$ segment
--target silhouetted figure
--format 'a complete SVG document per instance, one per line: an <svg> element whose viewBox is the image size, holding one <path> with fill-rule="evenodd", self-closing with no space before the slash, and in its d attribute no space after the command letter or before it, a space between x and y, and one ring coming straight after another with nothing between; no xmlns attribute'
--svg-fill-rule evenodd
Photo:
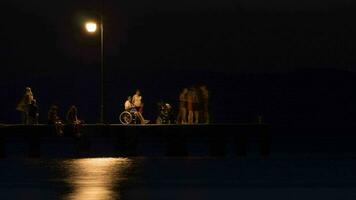
<svg viewBox="0 0 356 200"><path fill-rule="evenodd" d="M35 99L33 99L29 105L27 107L27 123L25 124L30 124L30 125L34 124L38 124L39 113L39 109Z"/></svg>
<svg viewBox="0 0 356 200"><path fill-rule="evenodd" d="M188 119L188 124L193 124L194 114L193 105L194 93L193 88L191 88L188 90L187 97L187 103Z"/></svg>
<svg viewBox="0 0 356 200"><path fill-rule="evenodd" d="M76 107L77 106L72 105L69 109L67 113L66 120L67 120L67 124L69 128L69 134L73 136L79 137L80 135L80 129L82 125L83 121L78 118L78 111Z"/></svg>
<svg viewBox="0 0 356 200"><path fill-rule="evenodd" d="M200 114L202 110L201 97L202 99L201 95L202 96L199 88L195 87L193 89L194 93L193 91L193 107L194 119L194 123L196 124L200 122Z"/></svg>
<svg viewBox="0 0 356 200"><path fill-rule="evenodd" d="M158 116L156 120L156 123L159 124L169 124L173 123L172 114L172 106L170 104L163 101L162 101L158 103Z"/></svg>
<svg viewBox="0 0 356 200"><path fill-rule="evenodd" d="M137 89L135 93L132 98L132 102L133 104L136 108L138 112L143 113L143 107L142 98L140 90Z"/></svg>
<svg viewBox="0 0 356 200"><path fill-rule="evenodd" d="M191 87L188 92L187 98L187 102L188 118L188 124L198 123L199 121L199 114L198 110L199 104L199 100L197 95L197 91L195 87Z"/></svg>
<svg viewBox="0 0 356 200"><path fill-rule="evenodd" d="M209 92L206 86L207 85L204 85L200 86L201 93L201 97L202 113L202 122L208 124L210 122L209 109Z"/></svg>
<svg viewBox="0 0 356 200"><path fill-rule="evenodd" d="M59 116L59 110L58 106L54 105L52 105L49 110L48 113L48 124L53 125L54 125L56 132L56 134L62 136L63 134L63 130L64 126L62 121Z"/></svg>
<svg viewBox="0 0 356 200"><path fill-rule="evenodd" d="M187 99L188 89L186 88L185 87L181 93L180 92L179 99L179 109L177 119L177 123L180 124L186 124L187 122Z"/></svg>
<svg viewBox="0 0 356 200"><path fill-rule="evenodd" d="M32 102L34 99L33 94L30 87L26 87L25 90L25 92L21 99L18 103L16 107L16 111L17 110L21 112L21 123L24 124L28 124L29 120L28 118L29 116L29 106Z"/></svg>

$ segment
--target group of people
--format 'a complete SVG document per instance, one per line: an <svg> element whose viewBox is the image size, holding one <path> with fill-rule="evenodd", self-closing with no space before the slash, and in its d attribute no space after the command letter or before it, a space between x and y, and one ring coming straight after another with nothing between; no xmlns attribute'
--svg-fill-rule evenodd
<svg viewBox="0 0 356 200"><path fill-rule="evenodd" d="M78 118L78 111L77 107L73 105L69 107L66 115L66 119L63 121L59 115L59 107L56 105L51 105L48 112L47 123L55 126L56 131L59 135L63 134L64 125L70 125L73 129L73 133L79 134L79 129L83 121ZM38 124L39 114L39 108L36 102L37 102L34 96L30 87L26 87L25 92L21 99L17 105L16 109L21 112L22 120L22 124L29 125Z"/></svg>
<svg viewBox="0 0 356 200"><path fill-rule="evenodd" d="M183 88L179 96L179 106L177 118L175 120L177 124L187 124L208 123L210 122L209 111L209 92L206 85L201 85L187 88ZM66 120L64 122L59 116L59 107L56 105L52 105L49 110L48 115L48 124L54 124L58 133L59 134L63 134L63 125L68 124L73 126L74 132L79 132L78 130L83 121L78 118L78 109L73 104L69 109L66 116ZM30 87L26 87L24 95L17 105L16 109L22 113L22 124L37 124L39 115L37 103ZM143 117L143 103L141 93L138 88L133 96L128 96L124 104L124 109L135 116L140 124L146 124L150 122ZM171 123L171 119L170 115L172 108L169 104L165 103L160 105L161 114L158 118L160 119L160 123Z"/></svg>
<svg viewBox="0 0 356 200"><path fill-rule="evenodd" d="M127 99L124 104L125 111L127 111L134 114L139 120L139 121L141 124L145 124L149 123L149 120L144 119L143 114L142 116L143 110L143 105L141 93L139 89L138 88L133 96L128 96Z"/></svg>
<svg viewBox="0 0 356 200"><path fill-rule="evenodd" d="M60 118L59 113L59 107L56 105L52 105L49 110L48 113L48 124L53 125L54 125L57 134L59 135L63 135L64 133L64 125L68 125L66 126L69 127L68 134L76 136L80 136L80 129L84 121L78 118L78 110L76 106L72 105L68 110L66 116L66 120L64 121Z"/></svg>
<svg viewBox="0 0 356 200"><path fill-rule="evenodd" d="M195 87L183 88L179 96L179 109L178 113L177 120L176 120L178 124L191 124L204 123L208 124L210 122L209 109L209 92L206 85L202 85L198 87L196 85Z"/></svg>

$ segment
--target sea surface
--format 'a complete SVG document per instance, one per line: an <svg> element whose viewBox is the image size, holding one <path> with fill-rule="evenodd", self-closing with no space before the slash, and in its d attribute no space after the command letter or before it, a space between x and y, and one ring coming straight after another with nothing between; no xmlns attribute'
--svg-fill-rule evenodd
<svg viewBox="0 0 356 200"><path fill-rule="evenodd" d="M68 159L48 159L6 158L0 159L0 199L42 199L95 200L128 199L147 199L151 200L166 199L205 199L209 200L224 199L356 199L356 159L346 157L342 158L269 158L265 159L257 158L244 158L240 159L232 158L195 157L180 158L158 157L142 157L126 158L119 157L115 158L90 158Z"/></svg>

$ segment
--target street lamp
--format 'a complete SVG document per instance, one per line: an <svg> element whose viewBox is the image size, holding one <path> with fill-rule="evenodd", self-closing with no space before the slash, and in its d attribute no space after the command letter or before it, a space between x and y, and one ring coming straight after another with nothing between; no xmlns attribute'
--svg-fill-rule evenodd
<svg viewBox="0 0 356 200"><path fill-rule="evenodd" d="M104 34L103 25L103 21L101 16L100 21L100 64L100 70L101 68L100 77L100 123L104 123L104 37L103 32ZM90 21L85 23L85 29L90 33L95 33L97 30L97 23L95 22Z"/></svg>
<svg viewBox="0 0 356 200"><path fill-rule="evenodd" d="M85 25L86 30L90 33L92 33L96 32L97 28L97 26L96 22L87 22Z"/></svg>

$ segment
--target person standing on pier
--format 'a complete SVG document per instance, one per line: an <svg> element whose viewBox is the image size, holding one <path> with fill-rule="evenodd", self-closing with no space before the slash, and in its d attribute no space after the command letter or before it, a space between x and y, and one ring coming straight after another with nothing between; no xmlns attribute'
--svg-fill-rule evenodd
<svg viewBox="0 0 356 200"><path fill-rule="evenodd" d="M188 124L193 124L194 116L193 104L194 94L194 90L195 89L191 88L188 90L187 97L187 103L188 119Z"/></svg>
<svg viewBox="0 0 356 200"><path fill-rule="evenodd" d="M192 95L193 95L192 99L193 103L194 123L197 124L199 123L199 113L201 105L200 102L201 104L198 92L198 88L197 87L193 87Z"/></svg>
<svg viewBox="0 0 356 200"><path fill-rule="evenodd" d="M203 85L201 86L200 87L201 93L201 97L202 113L201 118L203 123L208 124L210 122L209 111L209 92L206 86L207 85Z"/></svg>
<svg viewBox="0 0 356 200"><path fill-rule="evenodd" d="M180 124L186 124L187 122L187 99L188 89L186 88L184 88L180 94L179 97L179 110L177 118L177 123Z"/></svg>
<svg viewBox="0 0 356 200"><path fill-rule="evenodd" d="M35 99L34 98L28 106L27 123L28 124L38 124L39 112L39 108Z"/></svg>
<svg viewBox="0 0 356 200"><path fill-rule="evenodd" d="M133 105L134 105L138 112L140 112L142 115L143 111L143 106L141 93L139 89L137 89L135 94L133 95L132 100Z"/></svg>
<svg viewBox="0 0 356 200"><path fill-rule="evenodd" d="M34 99L33 94L30 87L26 87L25 90L25 92L23 96L19 102L16 107L16 111L17 110L21 112L21 120L22 124L28 124L29 120L29 107L31 103L32 103Z"/></svg>

